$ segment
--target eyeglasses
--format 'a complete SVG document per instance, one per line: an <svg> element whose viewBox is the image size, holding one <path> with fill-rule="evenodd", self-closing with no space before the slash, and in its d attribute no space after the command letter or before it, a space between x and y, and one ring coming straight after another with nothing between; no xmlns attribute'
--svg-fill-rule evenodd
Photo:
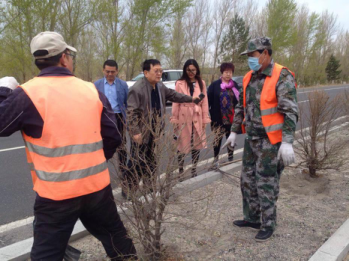
<svg viewBox="0 0 349 261"><path fill-rule="evenodd" d="M76 54L65 52L64 53L69 56L71 56L74 60L76 56Z"/></svg>
<svg viewBox="0 0 349 261"><path fill-rule="evenodd" d="M116 71L111 71L105 70L105 72L107 75L110 74L115 74L118 72Z"/></svg>
<svg viewBox="0 0 349 261"><path fill-rule="evenodd" d="M156 74L162 74L163 72L163 70L162 69L158 69L153 72Z"/></svg>
<svg viewBox="0 0 349 261"><path fill-rule="evenodd" d="M189 73L196 74L197 70L195 69L192 70L188 68L185 70Z"/></svg>

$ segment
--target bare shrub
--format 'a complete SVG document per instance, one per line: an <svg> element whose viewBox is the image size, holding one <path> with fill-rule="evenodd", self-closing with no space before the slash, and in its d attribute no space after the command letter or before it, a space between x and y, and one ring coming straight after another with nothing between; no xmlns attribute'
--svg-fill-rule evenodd
<svg viewBox="0 0 349 261"><path fill-rule="evenodd" d="M181 181L190 178L192 174L191 167L184 168L184 172L180 175L178 171L178 154L176 141L174 138L176 134L170 124L164 124L170 120L165 116L164 117L158 117L151 122L142 122L145 130L150 131L153 140L151 149L152 153L149 150L145 155L143 152L144 147L134 145L133 152L128 150L128 157L131 163L126 166L127 177L123 179L122 185L124 190L129 198L128 202L121 202L121 208L130 226L130 233L135 242L140 244L144 253L141 257L146 260L161 260L168 252L166 247L162 242L161 238L165 230L163 226L164 223L170 223L169 219L173 220L171 213L167 213L167 218L165 211L170 202L175 203L172 199L176 186L181 186ZM213 134L207 136L207 147L212 148ZM204 161L201 161L200 171L210 166L203 166ZM207 150L201 150L200 157L203 157ZM187 203L192 201L189 197ZM115 161L113 166L117 167ZM145 133L141 134L146 138ZM189 149L192 144L188 144ZM200 216L201 219L205 216Z"/></svg>
<svg viewBox="0 0 349 261"><path fill-rule="evenodd" d="M317 170L333 169L337 170L345 163L345 158L342 153L348 141L339 139L335 135L329 135L332 129L339 124L337 119L340 115L342 107L341 98L339 94L331 100L327 93L323 91L315 91L308 94L308 103L301 103L299 107L299 114L300 118L299 122L300 126L300 130L299 135L296 135L296 142L300 145L295 147L295 153L300 157L299 165L307 167L311 177L317 177Z"/></svg>

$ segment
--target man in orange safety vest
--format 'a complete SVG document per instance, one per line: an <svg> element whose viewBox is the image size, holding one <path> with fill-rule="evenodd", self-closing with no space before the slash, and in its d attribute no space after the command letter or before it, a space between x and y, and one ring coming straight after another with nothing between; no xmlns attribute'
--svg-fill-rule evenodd
<svg viewBox="0 0 349 261"><path fill-rule="evenodd" d="M240 95L240 100L235 109L235 113L230 135L225 145L234 147L237 133L241 130L246 134L244 146L241 180L241 188L243 200L243 220L237 220L233 222L236 227L249 227L260 230L255 237L256 241L265 241L273 235L276 225L276 203L279 191L279 180L284 167L294 162L294 153L292 145L294 140L294 135L298 118L298 109L296 93L296 85L294 74L285 67L274 62L272 56L271 40L266 37L249 40L246 51L241 54L248 56L248 64L251 70L245 76L243 80L243 89Z"/></svg>
<svg viewBox="0 0 349 261"><path fill-rule="evenodd" d="M66 44L62 36L55 32L42 32L33 38L30 46L36 65L40 70L39 75L19 86L13 78L7 77L0 80L0 136L8 136L17 131L21 131L25 144L26 152L36 195L34 210L34 241L31 253L31 260L62 260L75 224L79 218L90 233L102 242L106 252L112 260L123 260L129 258L136 258L136 250L118 214L111 188L107 160L111 158L121 143L121 139L116 124L115 116L106 97L97 91L93 84L82 80L73 75L75 53L76 49Z"/></svg>

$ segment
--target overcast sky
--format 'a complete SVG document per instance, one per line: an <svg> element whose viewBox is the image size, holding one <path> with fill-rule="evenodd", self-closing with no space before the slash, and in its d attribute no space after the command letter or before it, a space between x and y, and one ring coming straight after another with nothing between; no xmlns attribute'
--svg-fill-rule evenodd
<svg viewBox="0 0 349 261"><path fill-rule="evenodd" d="M344 29L349 31L349 0L295 0L299 5L306 4L309 8L310 10L320 14L327 9L330 13L333 13L338 16L337 19L338 22ZM268 0L260 0L259 2L260 8L264 7L266 5L267 1Z"/></svg>

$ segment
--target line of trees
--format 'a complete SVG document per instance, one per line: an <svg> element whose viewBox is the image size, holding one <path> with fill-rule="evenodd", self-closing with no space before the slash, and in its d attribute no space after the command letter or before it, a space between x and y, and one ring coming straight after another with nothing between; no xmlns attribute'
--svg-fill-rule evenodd
<svg viewBox="0 0 349 261"><path fill-rule="evenodd" d="M302 86L327 83L328 79L326 69L329 61L333 64L333 57L341 65L335 73L335 81L344 82L349 80L349 31L342 28L335 15L326 11L320 14L310 11L309 6L297 4L295 0L269 0L263 9L258 10L258 0L239 1L235 0L66 0L6 0L0 6L0 52L0 75L13 75L22 83L37 74L29 48L31 39L39 32L49 30L60 32L67 42L78 49L75 74L83 79L91 81L101 76L102 62L109 58L117 60L121 78L128 80L140 72L142 61L150 56L160 60L165 68L181 68L188 57L196 59L202 68L205 80L209 82L219 76L218 65L224 61L233 61L236 66L236 75L243 75L248 69L245 58L238 56L250 38L266 35L272 38L273 48L275 60L296 72L298 83Z"/></svg>

